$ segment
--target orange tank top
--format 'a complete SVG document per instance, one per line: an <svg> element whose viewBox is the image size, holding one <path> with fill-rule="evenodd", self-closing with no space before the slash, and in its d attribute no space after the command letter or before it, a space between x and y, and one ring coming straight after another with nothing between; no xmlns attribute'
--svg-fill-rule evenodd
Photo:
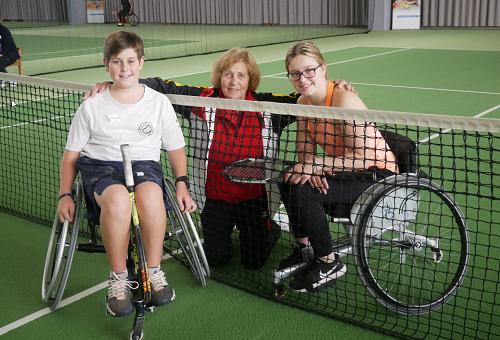
<svg viewBox="0 0 500 340"><path fill-rule="evenodd" d="M309 120L307 127L309 135L325 152L329 156L341 156L350 151L344 145L344 136L342 128L334 119L314 119L313 121ZM396 173L399 173L395 157L380 132L369 122L364 130L367 141L374 141L374 146L370 149L371 158L375 160L368 166L371 167L377 166L380 169L386 169ZM332 99L335 86L333 82L329 80L328 87L327 97L325 106L331 106ZM308 105L311 105L309 100Z"/></svg>

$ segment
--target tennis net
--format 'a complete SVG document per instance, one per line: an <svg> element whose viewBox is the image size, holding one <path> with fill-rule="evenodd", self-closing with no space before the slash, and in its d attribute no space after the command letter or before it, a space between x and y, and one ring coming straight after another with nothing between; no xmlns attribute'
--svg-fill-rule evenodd
<svg viewBox="0 0 500 340"><path fill-rule="evenodd" d="M395 147L394 152L405 159L399 171L409 171L415 175L384 179L371 190L358 205L347 204L348 211L328 211L337 219L330 222L330 233L348 271L335 285L321 292L294 293L287 286L294 279L277 270L280 262L289 256L296 245L287 220L294 212L283 209L276 187L270 202L278 204L279 212L272 218L283 230L265 266L257 270L248 269L241 264L240 251L244 238L241 231L235 230L231 235L233 257L227 265L212 268L212 278L242 290L298 308L400 337L419 339L446 339L465 338L488 339L500 336L499 304L497 300L500 269L500 206L494 203L500 195L498 175L500 171L500 121L493 119L454 117L398 112L369 111L319 107L299 107L295 105L168 95L177 112L186 137L190 176L193 183L192 194L200 208L204 205L204 187L195 185L205 180L201 166L205 163L207 150L199 147L207 140L210 130L204 130L198 119L201 114L227 115L229 120L251 111L280 117L281 137L273 142L280 159L296 161L296 117L331 118L341 121L371 122L380 131L396 132L400 137L384 134L389 146L398 139L404 147ZM89 86L5 74L7 82L17 82L17 87L6 86L1 89L0 133L1 179L0 210L47 225L51 225L57 205L59 165L72 117ZM199 213L193 215L201 237L205 237ZM412 144L407 144L405 137L410 138L418 148L418 154L412 159ZM166 174L172 176L165 154L161 162ZM222 213L220 222L229 217Z"/></svg>
<svg viewBox="0 0 500 340"><path fill-rule="evenodd" d="M183 1L173 4L165 4L146 2L135 4L134 10L139 17L141 23L137 26L126 25L117 29L116 14L111 14L120 8L120 1L87 1L87 6L99 3L104 15L102 23L68 24L66 1L59 0L55 8L49 10L46 3L20 1L15 8L6 8L3 12L5 25L11 32L17 46L23 48L22 54L24 75L37 75L85 68L102 66L102 47L107 36L118 29L130 30L140 36L144 42L147 60L157 60L225 51L234 47L246 47L261 46L310 39L368 32L369 14L368 1L360 0L322 1L306 11L300 11L298 5L291 2L276 1L274 5L268 4L269 10L261 5L243 1L239 6L232 1L220 2L218 6L209 1L199 1L187 4ZM74 17L87 17L84 6L81 12L73 13ZM36 16L39 10L38 6L46 9L46 16Z"/></svg>

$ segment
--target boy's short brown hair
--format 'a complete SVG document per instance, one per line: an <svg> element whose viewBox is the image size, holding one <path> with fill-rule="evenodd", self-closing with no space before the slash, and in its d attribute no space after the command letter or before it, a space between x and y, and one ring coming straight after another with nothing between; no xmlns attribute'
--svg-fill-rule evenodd
<svg viewBox="0 0 500 340"><path fill-rule="evenodd" d="M103 47L105 60L109 63L111 58L115 56L125 49L132 48L137 54L139 60L144 56L144 52L143 43L142 39L134 33L120 30L112 33L108 37L105 42Z"/></svg>

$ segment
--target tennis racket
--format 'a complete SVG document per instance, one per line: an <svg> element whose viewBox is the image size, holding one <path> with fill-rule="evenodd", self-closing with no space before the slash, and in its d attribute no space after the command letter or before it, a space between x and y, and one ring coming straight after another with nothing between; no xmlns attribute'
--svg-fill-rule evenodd
<svg viewBox="0 0 500 340"><path fill-rule="evenodd" d="M130 147L127 143L120 146L122 154L124 167L125 180L131 203L132 219L132 223L131 234L133 251L135 259L135 263L137 271L140 277L139 279L142 284L144 296L144 303L147 304L151 301L151 287L147 265L146 258L139 226L139 221L135 199L134 184L130 154Z"/></svg>
<svg viewBox="0 0 500 340"><path fill-rule="evenodd" d="M233 182L251 184L279 183L284 182L285 174L297 163L278 159L250 158L239 160L228 164L223 171L223 175L225 179Z"/></svg>
<svg viewBox="0 0 500 340"><path fill-rule="evenodd" d="M253 184L265 184L280 183L284 182L285 176L288 171L293 168L296 162L287 161L278 159L252 158L246 158L248 159L239 160L228 164L223 171L223 176L226 180L238 183ZM372 171L349 171L334 172L333 176L342 179L371 180L376 181L376 174Z"/></svg>

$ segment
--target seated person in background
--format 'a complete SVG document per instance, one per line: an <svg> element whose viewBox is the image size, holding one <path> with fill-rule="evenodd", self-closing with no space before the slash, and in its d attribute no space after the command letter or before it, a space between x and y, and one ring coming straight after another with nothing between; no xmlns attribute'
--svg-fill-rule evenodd
<svg viewBox="0 0 500 340"><path fill-rule="evenodd" d="M121 26L125 24L125 17L127 14L131 14L133 11L133 4L131 0L121 0L121 6L122 10L117 13L117 26Z"/></svg>
<svg viewBox="0 0 500 340"><path fill-rule="evenodd" d="M286 126L295 121L294 117L257 112L218 110L211 115L210 108L179 107L177 111L190 121L190 134L193 139L193 186L191 190L200 209L205 251L208 263L214 267L227 265L232 257L232 236L235 226L239 231L241 262L246 268L257 269L264 266L281 234L280 226L272 219L279 207L279 188L257 184L244 184L227 181L222 174L223 170L228 163L241 159L266 157L273 158L279 156L277 147L281 133ZM177 84L172 80L163 80L159 78L147 78L143 83L159 92L166 94L178 94L205 97L290 103L296 103L297 93L286 95L255 92L261 80L260 71L250 51L243 48L233 48L222 54L214 64L211 76L212 88ZM105 89L109 83L95 85L92 95ZM345 86L351 89L350 84L343 82Z"/></svg>
<svg viewBox="0 0 500 340"><path fill-rule="evenodd" d="M279 187L288 215L291 228L299 246L290 257L280 263L280 269L303 261L301 249L306 246L312 246L316 262L303 273L292 280L289 285L292 290L298 292L315 292L323 290L335 283L335 279L343 275L347 271L338 254L333 253L328 220L326 215L330 207L343 203L353 203L373 182L339 178L331 175L336 171L373 171L379 179L398 173L395 157L382 136L373 124L360 121L341 121L333 119L323 119L298 117L297 150L299 162L285 177L285 182ZM326 73L327 66L318 48L312 42L304 41L295 44L290 48L286 56L286 66L288 76L294 87L301 94L297 104L363 109L367 108L358 96L346 90L336 88L333 82L328 80ZM317 145L323 149L326 156L318 157L316 153Z"/></svg>
<svg viewBox="0 0 500 340"><path fill-rule="evenodd" d="M160 268L162 249L166 226L166 217L163 182L163 171L159 164L161 147L167 151L174 174L178 178L187 175L187 158L184 150L185 142L175 113L167 97L139 84L139 77L144 61L143 42L138 36L131 32L120 31L110 34L104 45L104 64L114 82L103 95L84 102L77 111L72 122L61 166L58 212L60 219L72 222L75 208L69 193L78 170L81 174L88 208L100 211L100 229L111 270L106 301L107 313L113 316L126 316L134 311L131 289L135 288L128 279L126 262L131 220L131 207L129 195L124 183L122 155L120 145L129 143L135 184L135 195L152 289L151 306L163 306L175 300L175 293L165 279L164 273ZM177 182L177 201L183 213L195 211L196 206L189 194L185 182Z"/></svg>
<svg viewBox="0 0 500 340"><path fill-rule="evenodd" d="M16 62L20 57L19 53L13 38L10 32L6 27L2 25L2 18L0 14L0 73L7 73L6 68ZM0 85L1 87L5 87L8 83L4 80L1 80ZM13 82L10 86L16 86L17 84Z"/></svg>

